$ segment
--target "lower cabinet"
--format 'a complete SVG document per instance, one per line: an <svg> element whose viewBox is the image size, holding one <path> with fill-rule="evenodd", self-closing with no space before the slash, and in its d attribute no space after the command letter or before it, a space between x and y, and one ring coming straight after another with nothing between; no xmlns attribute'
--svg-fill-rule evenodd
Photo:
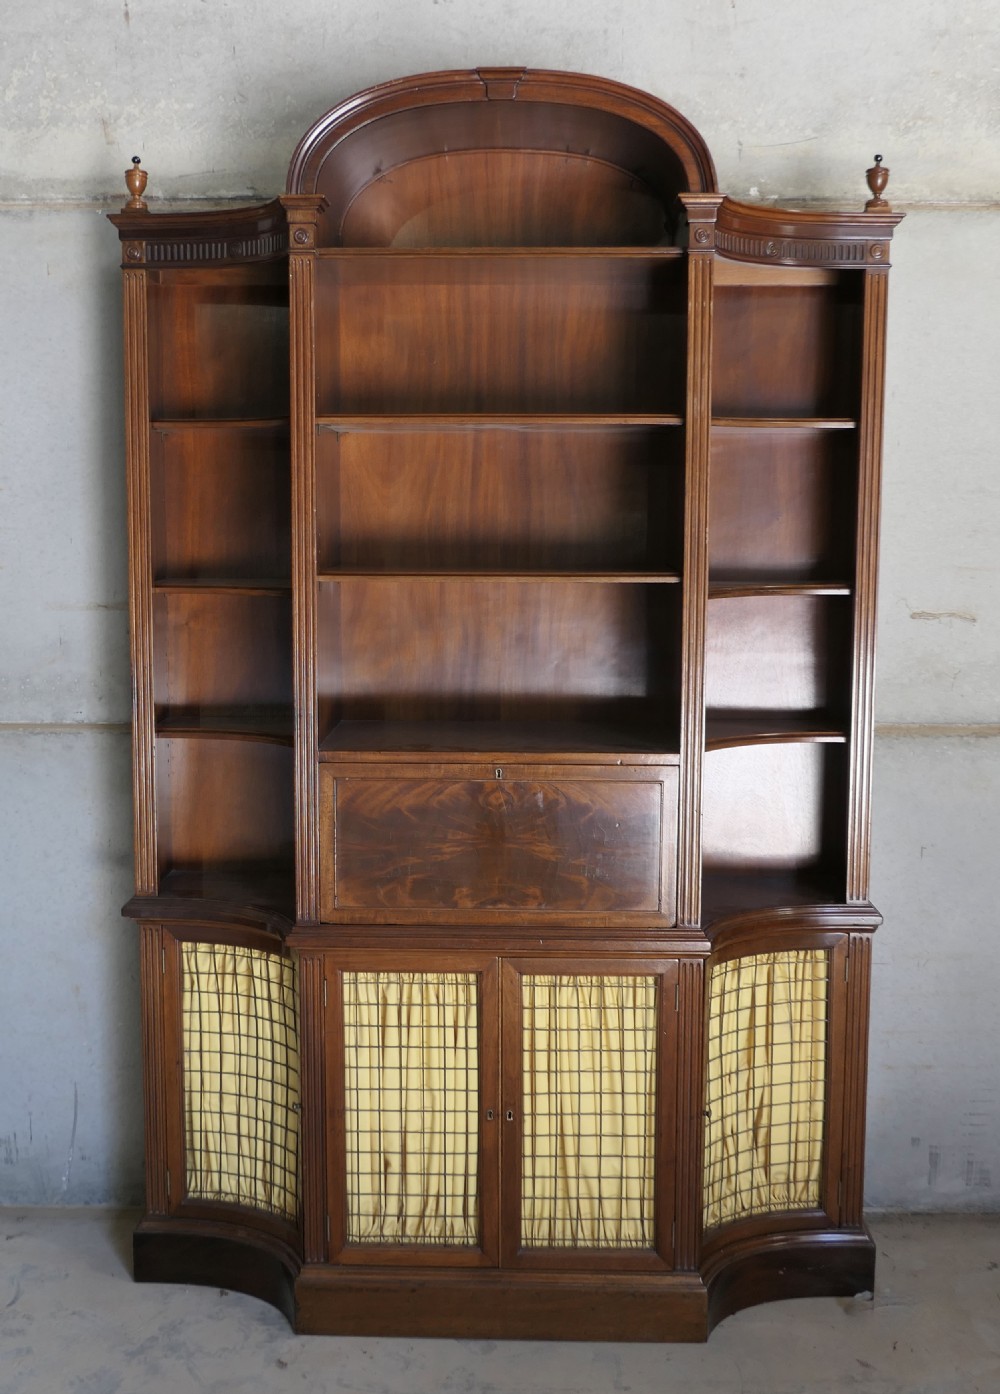
<svg viewBox="0 0 1000 1394"><path fill-rule="evenodd" d="M741 927L708 955L545 952L308 946L292 952L276 938L243 926L179 923L143 926L148 1204L135 1246L137 1277L227 1286L260 1295L286 1311L297 1330L331 1333L630 1340L703 1339L713 1323L742 1306L802 1291L846 1294L870 1287L874 1252L861 1220L866 1021L871 935L864 929Z"/></svg>
<svg viewBox="0 0 1000 1394"><path fill-rule="evenodd" d="M674 1267L679 992L677 960L563 961L454 954L429 967L427 957L332 953L321 956L324 994L328 1262L337 1264L506 1267L527 1269L661 1271Z"/></svg>

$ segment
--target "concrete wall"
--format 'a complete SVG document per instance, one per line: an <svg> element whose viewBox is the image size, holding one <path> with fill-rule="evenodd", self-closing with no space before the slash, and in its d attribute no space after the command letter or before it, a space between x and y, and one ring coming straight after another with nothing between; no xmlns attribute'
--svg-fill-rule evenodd
<svg viewBox="0 0 1000 1394"><path fill-rule="evenodd" d="M120 201L121 173L137 151L151 175L150 194L252 196L278 192L294 142L316 115L363 85L426 69L517 63L596 72L651 90L677 105L705 134L728 192L787 198L830 197L855 208L864 197L863 171L878 149L892 168L892 202L911 211L897 235L891 309L873 896L887 919L876 940L869 1181L871 1205L922 1209L996 1208L1000 1191L1000 947L993 892L1000 827L1000 592L997 578L996 373L1000 358L1000 148L994 66L1000 16L991 0L944 8L927 0L801 4L801 0L518 0L369 0L365 5L309 0L280 8L253 0L39 0L6 13L0 57L0 588L0 901L2 1064L0 1071L0 1203L136 1201L141 1184L136 934L117 914L130 889L127 671L117 239L100 214Z"/></svg>

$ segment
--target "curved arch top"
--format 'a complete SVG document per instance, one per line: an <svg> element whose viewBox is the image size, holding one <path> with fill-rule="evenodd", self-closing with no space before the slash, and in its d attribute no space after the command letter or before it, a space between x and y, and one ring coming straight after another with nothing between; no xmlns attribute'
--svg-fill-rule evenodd
<svg viewBox="0 0 1000 1394"><path fill-rule="evenodd" d="M292 157L286 192L324 196L328 203L319 234L327 245L388 246L479 245L654 245L670 238L677 194L715 191L716 179L711 157L701 136L678 111L653 96L611 80L578 74L515 68L486 68L420 75L372 87L335 106L306 132Z"/></svg>

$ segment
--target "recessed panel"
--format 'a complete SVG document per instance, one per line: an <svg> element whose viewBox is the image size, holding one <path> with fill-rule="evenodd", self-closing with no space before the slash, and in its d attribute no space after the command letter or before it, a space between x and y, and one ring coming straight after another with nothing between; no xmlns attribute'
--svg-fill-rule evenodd
<svg viewBox="0 0 1000 1394"><path fill-rule="evenodd" d="M252 709L260 716L287 713L291 703L291 605L289 597L178 590L154 596L154 631L156 650L154 689L159 714L171 718L234 714Z"/></svg>
<svg viewBox="0 0 1000 1394"><path fill-rule="evenodd" d="M676 771L668 770L663 777L631 781L572 778L554 780L525 776L426 778L337 777L324 773L324 798L329 839L324 848L324 914L365 908L456 911L639 912L660 915L670 880L663 864L665 823L672 830L676 800Z"/></svg>
<svg viewBox="0 0 1000 1394"><path fill-rule="evenodd" d="M156 742L157 838L161 876L179 870L204 872L241 869L266 874L290 865L293 845L293 774L291 749L282 745L230 739L161 738Z"/></svg>
<svg viewBox="0 0 1000 1394"><path fill-rule="evenodd" d="M317 438L319 556L321 568L575 570L679 570L683 515L681 433L678 429L608 428L546 429L515 427L498 429L320 431Z"/></svg>
<svg viewBox="0 0 1000 1394"><path fill-rule="evenodd" d="M684 306L681 264L674 258L629 257L435 256L418 265L409 255L385 259L346 254L317 262L316 303L317 409L319 413L678 412L684 400Z"/></svg>
<svg viewBox="0 0 1000 1394"><path fill-rule="evenodd" d="M706 653L706 704L715 712L830 710L838 705L849 666L850 598L831 596L767 595L710 599L707 612Z"/></svg>
<svg viewBox="0 0 1000 1394"><path fill-rule="evenodd" d="M715 297L713 336L713 414L717 416L756 416L855 417L858 410L858 368L861 344L860 276L847 274L832 285L720 286Z"/></svg>
<svg viewBox="0 0 1000 1394"><path fill-rule="evenodd" d="M709 544L711 577L753 580L755 576L786 577L790 580L844 581L853 575L853 521L856 503L856 436L854 431L788 430L749 428L713 431L711 460Z"/></svg>
<svg viewBox="0 0 1000 1394"><path fill-rule="evenodd" d="M705 759L703 790L703 853L706 869L727 871L812 868L841 865L846 822L844 747L803 741L710 750Z"/></svg>
<svg viewBox="0 0 1000 1394"><path fill-rule="evenodd" d="M289 414L288 285L266 285L215 271L202 282L165 279L149 286L150 324L150 410L153 418L271 418Z"/></svg>
<svg viewBox="0 0 1000 1394"><path fill-rule="evenodd" d="M155 574L181 579L206 578L234 579L290 577L290 509L289 446L287 429L246 430L232 427L215 429L176 429L153 432L151 444L151 504Z"/></svg>
<svg viewBox="0 0 1000 1394"><path fill-rule="evenodd" d="M668 682L678 649L679 585L658 585L481 580L455 581L402 579L348 579L320 585L321 699L333 705L340 720L613 720L616 724L633 715L643 725L667 725L676 705Z"/></svg>

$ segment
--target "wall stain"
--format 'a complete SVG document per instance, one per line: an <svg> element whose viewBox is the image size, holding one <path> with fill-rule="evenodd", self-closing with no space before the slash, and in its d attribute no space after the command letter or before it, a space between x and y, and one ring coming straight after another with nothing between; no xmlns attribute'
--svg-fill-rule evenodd
<svg viewBox="0 0 1000 1394"><path fill-rule="evenodd" d="M928 1148L928 1188L933 1189L936 1183L940 1165L940 1149L934 1145Z"/></svg>
<svg viewBox="0 0 1000 1394"><path fill-rule="evenodd" d="M919 610L910 612L910 618L915 620L936 621L952 619L973 624L978 623L976 614L965 611L950 611L938 612Z"/></svg>

